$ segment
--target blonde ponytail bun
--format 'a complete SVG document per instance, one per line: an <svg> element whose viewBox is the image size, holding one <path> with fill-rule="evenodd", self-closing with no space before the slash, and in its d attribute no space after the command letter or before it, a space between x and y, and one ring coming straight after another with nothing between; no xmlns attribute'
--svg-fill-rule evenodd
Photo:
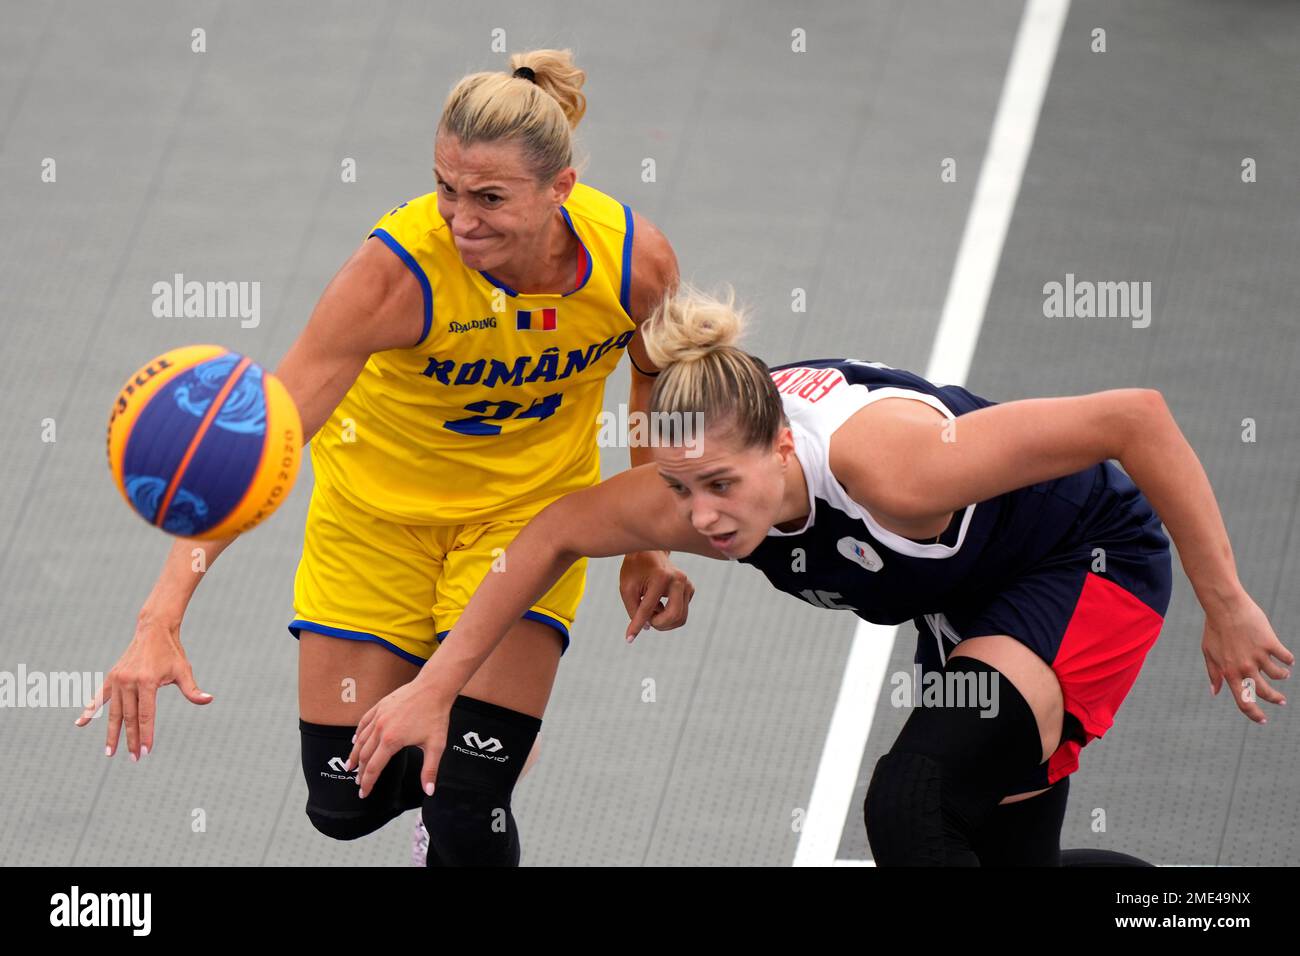
<svg viewBox="0 0 1300 956"><path fill-rule="evenodd" d="M649 359L661 369L677 363L695 361L714 350L736 347L747 322L742 311L735 308L735 291L728 285L726 300L716 298L686 283L677 292L666 295L649 319L642 324L641 333Z"/></svg>

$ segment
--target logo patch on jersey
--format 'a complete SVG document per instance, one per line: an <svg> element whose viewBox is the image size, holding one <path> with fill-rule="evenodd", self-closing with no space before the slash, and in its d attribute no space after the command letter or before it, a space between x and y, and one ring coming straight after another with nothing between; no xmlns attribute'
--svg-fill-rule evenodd
<svg viewBox="0 0 1300 956"><path fill-rule="evenodd" d="M881 570L883 566L883 561L877 553L869 544L850 537L842 537L837 543L837 549L842 556L873 572Z"/></svg>
<svg viewBox="0 0 1300 956"><path fill-rule="evenodd" d="M794 394L812 403L818 402L839 385L847 382L841 370L833 367L824 368L796 367L772 372L772 378L780 394Z"/></svg>
<svg viewBox="0 0 1300 956"><path fill-rule="evenodd" d="M462 323L457 321L450 322L448 326L448 331L452 333L460 333L472 331L480 329L495 329L497 326L497 321L495 315L481 319L477 319Z"/></svg>
<svg viewBox="0 0 1300 956"><path fill-rule="evenodd" d="M557 308L546 308L538 310L516 310L517 330L524 331L553 331L557 329Z"/></svg>

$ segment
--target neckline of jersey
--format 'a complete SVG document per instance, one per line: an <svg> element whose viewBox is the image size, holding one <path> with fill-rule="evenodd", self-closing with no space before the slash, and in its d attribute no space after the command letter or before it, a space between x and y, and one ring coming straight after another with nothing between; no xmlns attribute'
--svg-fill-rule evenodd
<svg viewBox="0 0 1300 956"><path fill-rule="evenodd" d="M520 293L483 270L476 270L494 289L499 288L512 297L522 297L531 299L562 298L570 296L583 289L589 283L593 270L593 259L582 237L577 230L566 206L561 204L560 210L567 227L579 244L579 269L584 261L586 265L585 274L574 288L567 292L561 293L546 292L542 293Z"/></svg>

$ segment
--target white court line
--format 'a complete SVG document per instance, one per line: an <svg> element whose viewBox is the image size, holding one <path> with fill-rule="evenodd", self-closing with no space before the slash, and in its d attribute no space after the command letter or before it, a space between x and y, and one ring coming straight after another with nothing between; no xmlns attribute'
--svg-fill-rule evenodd
<svg viewBox="0 0 1300 956"><path fill-rule="evenodd" d="M964 385L967 376L1029 152L1069 6L1069 0L1028 0L1021 20L987 148L957 257L925 377L939 384ZM897 630L859 620L792 865L799 866L844 865L836 856L842 833Z"/></svg>
<svg viewBox="0 0 1300 956"><path fill-rule="evenodd" d="M874 625L860 619L853 641L801 831L793 866L831 865L836 861L843 825L857 781L857 776L898 627Z"/></svg>

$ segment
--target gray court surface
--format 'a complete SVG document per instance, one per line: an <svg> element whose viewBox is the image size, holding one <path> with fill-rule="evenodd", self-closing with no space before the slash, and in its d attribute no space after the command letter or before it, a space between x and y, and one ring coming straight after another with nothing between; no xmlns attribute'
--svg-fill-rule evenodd
<svg viewBox="0 0 1300 956"><path fill-rule="evenodd" d="M585 180L631 205L665 230L688 278L710 287L729 280L754 310L748 348L772 363L844 355L924 371L1022 14L1021 2L644 3L5 3L0 18L0 303L3 326L0 434L0 671L107 671L123 650L170 543L123 506L104 465L104 427L115 390L145 359L181 344L216 341L274 367L297 336L325 285L382 211L431 189L432 130L448 88L467 71L504 68L492 32L503 29L507 50L569 46L588 75L589 111L579 130ZM967 386L997 401L1143 385L1161 390L1212 479L1243 583L1296 651L1300 422L1286 402L1300 358L1293 280L1299 242L1300 6L1261 2L1076 2L1070 7ZM752 568L679 556L698 589L687 626L624 646L617 560L596 562L545 721L541 759L514 797L528 865L788 865L793 859L857 619L776 594ZM181 634L200 684L217 698L204 709L162 692L155 751L139 764L103 757L104 720L75 730L76 708L0 709L0 761L8 780L0 818L0 862L13 865L404 865L414 812L360 842L332 843L308 824L297 727L297 646L286 630L312 475L307 467L282 511L223 555L195 597ZM1062 844L1124 850L1166 865L1300 863L1300 736L1288 708L1265 706L1270 723L1258 727L1209 690L1200 645L1204 614L1178 565L1167 625L1111 732L1085 749L1073 784ZM154 318L151 286L174 275L262 283L261 320ZM1084 280L1151 282L1152 321L1044 317L1043 286L1070 273ZM879 701L837 857L868 858L860 803L875 761L890 745L907 713ZM908 670L916 633L903 627L889 669ZM628 398L623 368L606 389L610 409ZM604 450L606 476L627 466L626 450ZM791 312L794 288L806 289L808 312ZM357 182L339 181L344 159L356 160ZM206 53L191 52L193 29L206 30ZM956 182L940 181L943 159L956 160ZM807 53L791 52L793 30L806 31ZM644 158L656 159L657 181L641 181ZM1092 52L1094 29L1106 29L1107 51ZM1256 161L1256 182L1242 182L1244 158Z"/></svg>

